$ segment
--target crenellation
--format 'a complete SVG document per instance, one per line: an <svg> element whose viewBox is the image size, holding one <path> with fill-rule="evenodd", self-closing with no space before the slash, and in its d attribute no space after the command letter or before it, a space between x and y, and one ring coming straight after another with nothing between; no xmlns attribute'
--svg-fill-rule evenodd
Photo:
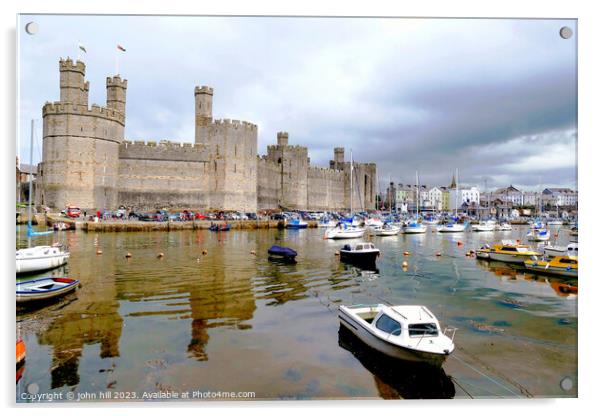
<svg viewBox="0 0 602 416"><path fill-rule="evenodd" d="M77 60L74 62L69 56L65 59L59 59L59 71L71 71L78 72L84 75L86 66L83 61Z"/></svg>

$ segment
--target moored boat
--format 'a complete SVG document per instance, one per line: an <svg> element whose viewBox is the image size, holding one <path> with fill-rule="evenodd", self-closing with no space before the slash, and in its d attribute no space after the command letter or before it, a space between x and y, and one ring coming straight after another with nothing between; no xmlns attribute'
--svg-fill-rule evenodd
<svg viewBox="0 0 602 416"><path fill-rule="evenodd" d="M230 231L231 227L231 225L229 224L211 224L210 228L209 229L214 232L225 231Z"/></svg>
<svg viewBox="0 0 602 416"><path fill-rule="evenodd" d="M308 227L308 223L298 218L294 218L289 221L286 222L286 228L293 229L303 229Z"/></svg>
<svg viewBox="0 0 602 416"><path fill-rule="evenodd" d="M421 234L426 233L427 229L427 227L423 224L417 221L413 220L414 221L408 221L410 222L404 224L402 228L402 233L407 234Z"/></svg>
<svg viewBox="0 0 602 416"><path fill-rule="evenodd" d="M569 256L578 256L578 243L570 243L566 246L548 246L544 247L544 255L551 258L553 257L566 255Z"/></svg>
<svg viewBox="0 0 602 416"><path fill-rule="evenodd" d="M339 222L335 227L327 229L324 235L325 238L330 239L343 239L362 238L367 229L361 227L355 226L345 222Z"/></svg>
<svg viewBox="0 0 602 416"><path fill-rule="evenodd" d="M69 257L69 252L63 250L61 246L37 246L29 248L16 250L16 273L30 273L52 269L64 265Z"/></svg>
<svg viewBox="0 0 602 416"><path fill-rule="evenodd" d="M567 277L578 278L578 256L569 256L565 255L563 256L557 256L547 260L526 260L524 263L525 267L530 271Z"/></svg>
<svg viewBox="0 0 602 416"><path fill-rule="evenodd" d="M496 221L489 220L487 221L479 221L479 223L471 226L472 231L477 232L490 232L495 230L496 225Z"/></svg>
<svg viewBox="0 0 602 416"><path fill-rule="evenodd" d="M359 266L365 266L370 267L375 265L377 257L380 255L380 250L376 248L372 243L366 242L361 242L353 245L347 244L340 249L340 258L342 262L344 262Z"/></svg>
<svg viewBox="0 0 602 416"><path fill-rule="evenodd" d="M466 224L460 224L456 222L448 222L448 223L441 225L437 227L437 231L441 233L446 233L461 232L465 231L465 230L467 226Z"/></svg>
<svg viewBox="0 0 602 416"><path fill-rule="evenodd" d="M47 300L61 296L76 289L79 284L79 280L68 278L61 278L47 277L44 278L26 281L21 281L16 283L16 302L21 303Z"/></svg>
<svg viewBox="0 0 602 416"><path fill-rule="evenodd" d="M512 231L512 225L507 222L502 222L501 224L497 224L495 227L495 231Z"/></svg>
<svg viewBox="0 0 602 416"><path fill-rule="evenodd" d="M533 228L527 235L527 239L530 241L548 241L550 238L550 231L544 228Z"/></svg>
<svg viewBox="0 0 602 416"><path fill-rule="evenodd" d="M541 257L541 253L532 250L529 246L515 243L508 240L503 240L501 244L494 244L489 251L489 258L492 260L503 262L523 264L525 260L531 259L533 257Z"/></svg>
<svg viewBox="0 0 602 416"><path fill-rule="evenodd" d="M297 252L290 248L276 245L272 245L268 250L268 254L270 259L274 259L283 260L291 262L295 262L296 260Z"/></svg>
<svg viewBox="0 0 602 416"><path fill-rule="evenodd" d="M388 223L381 226L376 226L371 229L372 233L376 236L393 236L398 234L400 230L400 227Z"/></svg>
<svg viewBox="0 0 602 416"><path fill-rule="evenodd" d="M491 247L487 244L474 251L477 258L482 259L489 259L490 257Z"/></svg>
<svg viewBox="0 0 602 416"><path fill-rule="evenodd" d="M388 306L381 304L373 305L358 305L348 306L340 305L339 310L339 317L341 324L347 328L367 345L384 354L391 357L406 360L424 362L437 366L441 366L447 357L454 351L453 334L450 339L446 334L447 330L442 331L438 322L433 313L424 306L411 305Z"/></svg>

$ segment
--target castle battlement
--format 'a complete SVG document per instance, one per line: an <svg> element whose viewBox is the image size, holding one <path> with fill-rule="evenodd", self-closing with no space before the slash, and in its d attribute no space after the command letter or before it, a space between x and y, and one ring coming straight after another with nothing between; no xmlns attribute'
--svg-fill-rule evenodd
<svg viewBox="0 0 602 416"><path fill-rule="evenodd" d="M115 76L106 78L106 86L109 87L116 87L127 88L127 80L122 78L118 75Z"/></svg>
<svg viewBox="0 0 602 416"><path fill-rule="evenodd" d="M85 65L82 61L78 60L75 62L70 58L69 57L65 59L60 59L59 63L59 67L60 71L69 71L78 72L82 74L83 76L85 73Z"/></svg>
<svg viewBox="0 0 602 416"><path fill-rule="evenodd" d="M200 86L202 87L196 86L195 89L195 95L198 94L206 94L213 95L213 88L206 86Z"/></svg>
<svg viewBox="0 0 602 416"><path fill-rule="evenodd" d="M131 140L126 140L120 145L126 148L130 148L134 147L141 148L146 148L150 147L155 148L178 149L187 149L202 150L207 149L205 145L193 143L185 142L178 142L167 140L153 141Z"/></svg>
<svg viewBox="0 0 602 416"><path fill-rule="evenodd" d="M243 128L251 130L257 130L257 125L254 124L249 122L237 120L227 119L217 119L213 120L212 124L214 125L221 126L232 126L236 128Z"/></svg>
<svg viewBox="0 0 602 416"><path fill-rule="evenodd" d="M267 147L269 153L270 149L272 151L278 150L279 148L283 147L289 152L297 153L302 154L307 153L307 147L298 145L268 145Z"/></svg>
<svg viewBox="0 0 602 416"><path fill-rule="evenodd" d="M112 109L93 104L90 108L87 105L61 102L47 102L43 107L43 117L50 115L70 114L74 115L98 117L117 122L122 125L125 125L125 116L121 113Z"/></svg>
<svg viewBox="0 0 602 416"><path fill-rule="evenodd" d="M308 166L308 177L327 179L338 180L344 180L345 176L343 171L323 167L313 166Z"/></svg>

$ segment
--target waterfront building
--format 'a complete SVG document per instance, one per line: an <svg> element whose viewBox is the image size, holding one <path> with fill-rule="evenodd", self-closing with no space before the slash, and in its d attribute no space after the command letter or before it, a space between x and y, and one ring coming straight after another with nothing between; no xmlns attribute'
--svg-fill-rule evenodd
<svg viewBox="0 0 602 416"><path fill-rule="evenodd" d="M501 200L510 204L513 206L519 206L524 205L523 198L523 192L511 185L504 188L497 189L494 193L493 197L501 199Z"/></svg>
<svg viewBox="0 0 602 416"><path fill-rule="evenodd" d="M85 63L68 59L59 61L60 85L60 100L43 106L43 143L42 162L38 165L40 192L36 192L37 204L59 209L72 204L84 209L116 209L119 205L139 209L167 208L254 212L261 209L337 210L348 209L352 202L355 210L376 209L376 163L352 163L344 161L344 148L336 147L329 168L311 166L307 147L289 144L288 132L277 132L277 144L268 146L267 155L259 157L257 153L258 125L244 121L213 118L213 88L206 86L194 87L195 125L195 143L140 140L134 141L125 139L127 81L118 75L106 78L106 106L88 104L89 82L85 80ZM354 189L350 189L352 172Z"/></svg>
<svg viewBox="0 0 602 416"><path fill-rule="evenodd" d="M440 188L436 186L431 188L428 192L428 198L430 206L433 210L438 211L442 211L443 209L443 192Z"/></svg>
<svg viewBox="0 0 602 416"><path fill-rule="evenodd" d="M539 192L531 191L525 191L526 192L523 192L522 202L523 200L522 205L527 206L538 206L540 202L541 195Z"/></svg>
<svg viewBox="0 0 602 416"><path fill-rule="evenodd" d="M461 210L463 206L476 207L480 206L480 194L478 189L474 186L469 188L453 189L449 189L449 210L454 210L456 209Z"/></svg>
<svg viewBox="0 0 602 416"><path fill-rule="evenodd" d="M577 205L578 201L578 193L570 188L547 188L542 191L542 202L545 206L552 207L573 207Z"/></svg>
<svg viewBox="0 0 602 416"><path fill-rule="evenodd" d="M440 187L442 200L441 198L441 210L445 212L450 210L449 197L449 189L446 187Z"/></svg>

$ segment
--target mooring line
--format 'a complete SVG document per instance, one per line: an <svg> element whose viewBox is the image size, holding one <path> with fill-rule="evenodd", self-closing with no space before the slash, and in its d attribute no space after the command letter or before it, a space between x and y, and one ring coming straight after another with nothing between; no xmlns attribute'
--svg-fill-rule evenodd
<svg viewBox="0 0 602 416"><path fill-rule="evenodd" d="M512 394L516 397L523 397L519 394L518 394L499 382L480 371L463 360L455 355L451 355L450 357L455 359L462 363L466 366L495 384L501 387Z"/></svg>

